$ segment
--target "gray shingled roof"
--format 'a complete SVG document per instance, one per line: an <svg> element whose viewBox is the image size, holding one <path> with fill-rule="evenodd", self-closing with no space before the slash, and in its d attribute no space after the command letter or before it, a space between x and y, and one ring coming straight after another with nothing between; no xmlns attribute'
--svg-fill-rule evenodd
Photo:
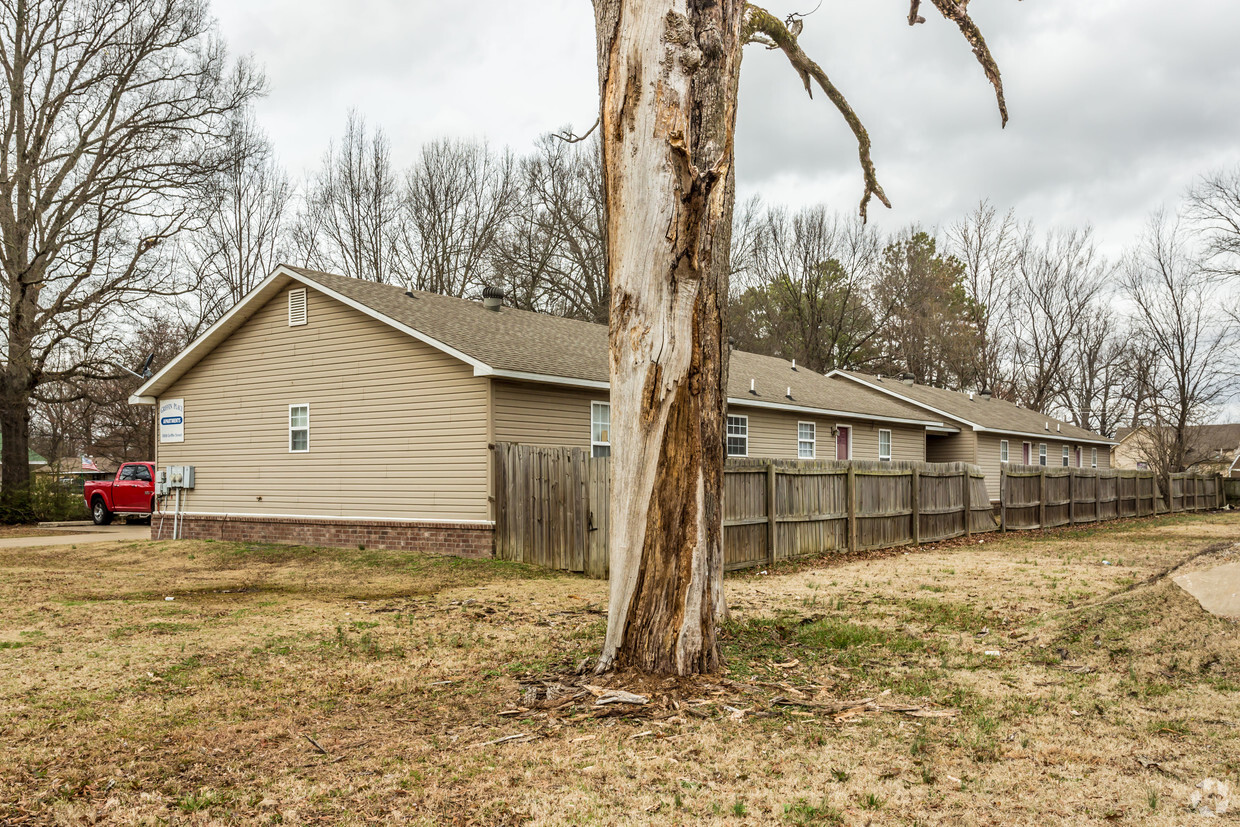
<svg viewBox="0 0 1240 827"><path fill-rule="evenodd" d="M607 326L505 307L498 312L484 308L481 303L416 290L409 296L402 288L300 268L287 267L306 280L348 298L392 320L417 331L496 370L607 383L608 378L608 333ZM876 393L843 379L826 377L803 368L793 369L789 361L735 350L730 361L728 396L753 402L806 407L857 415L938 423L942 420L913 405ZM753 378L756 394L748 391Z"/></svg>
<svg viewBox="0 0 1240 827"><path fill-rule="evenodd" d="M894 377L882 378L862 373L841 372L872 387L879 388L919 404L935 409L960 422L973 424L989 430L1008 431L1045 438L1097 442L1102 441L1111 442L1104 437L1053 417L998 399L984 401L975 395L971 399L968 394L919 384L909 385Z"/></svg>

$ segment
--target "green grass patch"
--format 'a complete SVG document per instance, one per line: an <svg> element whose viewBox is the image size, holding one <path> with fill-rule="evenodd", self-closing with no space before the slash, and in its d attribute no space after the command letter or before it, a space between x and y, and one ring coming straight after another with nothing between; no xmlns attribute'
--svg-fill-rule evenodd
<svg viewBox="0 0 1240 827"><path fill-rule="evenodd" d="M802 798L790 804L784 805L785 819L792 824L807 827L814 825L836 825L844 823L844 816L839 810L829 805L825 799L817 804L811 803L809 799Z"/></svg>

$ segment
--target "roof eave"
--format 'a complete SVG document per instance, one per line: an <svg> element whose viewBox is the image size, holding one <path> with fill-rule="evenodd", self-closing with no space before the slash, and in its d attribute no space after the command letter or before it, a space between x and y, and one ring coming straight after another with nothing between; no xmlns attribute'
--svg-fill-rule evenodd
<svg viewBox="0 0 1240 827"><path fill-rule="evenodd" d="M852 412L752 399L748 399L741 397L729 397L727 401L729 405L735 405L774 409L800 413L806 413L818 416L870 420L895 424L904 424L927 427L943 427L944 423L936 421L894 417L858 412Z"/></svg>
<svg viewBox="0 0 1240 827"><path fill-rule="evenodd" d="M935 414L946 420L960 423L976 430L979 426L972 422L946 412L885 387L879 387L869 382L851 375L846 372L836 369L825 375L829 377L838 376L872 390L886 395Z"/></svg>
<svg viewBox="0 0 1240 827"><path fill-rule="evenodd" d="M1016 430L989 428L981 426L974 426L975 431L1015 436L1039 438L1043 439L1050 437L1056 441L1065 442L1075 442L1113 446L1118 443L1096 435L1085 437L1076 436L1059 432L1032 432Z"/></svg>

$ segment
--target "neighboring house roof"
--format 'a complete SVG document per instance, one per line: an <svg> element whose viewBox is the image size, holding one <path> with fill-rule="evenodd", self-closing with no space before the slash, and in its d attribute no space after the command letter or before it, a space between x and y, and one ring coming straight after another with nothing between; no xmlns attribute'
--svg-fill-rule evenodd
<svg viewBox="0 0 1240 827"><path fill-rule="evenodd" d="M999 399L982 400L979 396L918 384L908 384L895 377L884 378L851 371L834 371L827 375L843 377L912 403L927 411L970 427L976 431L985 431L1046 439L1112 445L1113 441L1097 434L1063 421Z"/></svg>
<svg viewBox="0 0 1240 827"><path fill-rule="evenodd" d="M495 313L478 302L419 291L299 268L282 266L136 392L130 401L149 404L269 300L294 281L306 284L473 366L474 374L599 389L609 387L607 326L506 307ZM942 427L942 419L914 405L862 389L848 382L826 377L777 358L733 350L729 368L729 404L875 419Z"/></svg>
<svg viewBox="0 0 1240 827"><path fill-rule="evenodd" d="M28 465L46 465L47 461L44 457L31 450L28 449ZM0 448L2 448L3 443L0 437Z"/></svg>
<svg viewBox="0 0 1240 827"><path fill-rule="evenodd" d="M45 470L50 473L54 473L58 475L114 474L122 462L111 458L96 456L90 458L94 462L95 470L84 469L82 456L68 456L51 462Z"/></svg>
<svg viewBox="0 0 1240 827"><path fill-rule="evenodd" d="M1188 466L1200 463L1216 463L1224 465L1233 465L1240 452L1240 423L1227 423L1189 426L1186 430L1186 452L1185 461ZM1117 432L1117 440L1122 443L1149 429L1150 426L1122 427Z"/></svg>

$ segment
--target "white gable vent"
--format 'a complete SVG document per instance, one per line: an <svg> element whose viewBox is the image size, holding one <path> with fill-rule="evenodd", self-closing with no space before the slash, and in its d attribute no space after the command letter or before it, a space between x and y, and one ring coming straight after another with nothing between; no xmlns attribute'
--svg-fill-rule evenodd
<svg viewBox="0 0 1240 827"><path fill-rule="evenodd" d="M307 292L305 287L290 290L288 296L288 314L289 326L305 325L307 322Z"/></svg>

